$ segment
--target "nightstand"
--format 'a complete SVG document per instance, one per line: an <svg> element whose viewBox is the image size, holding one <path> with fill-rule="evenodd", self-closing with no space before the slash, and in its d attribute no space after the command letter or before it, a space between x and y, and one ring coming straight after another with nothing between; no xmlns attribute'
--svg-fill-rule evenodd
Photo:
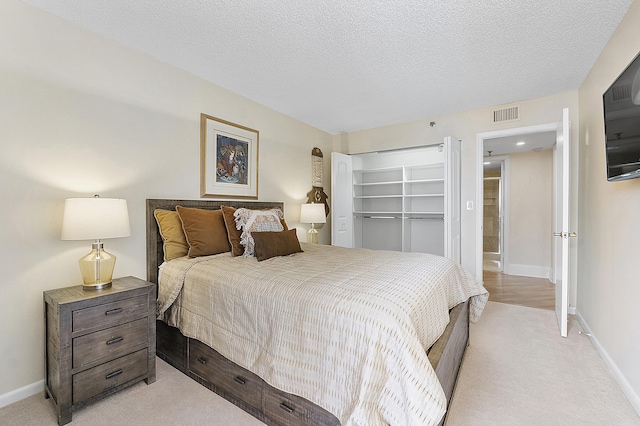
<svg viewBox="0 0 640 426"><path fill-rule="evenodd" d="M92 291L83 290L82 285L44 291L45 347L45 398L51 398L57 412L59 426L70 422L74 410L89 403L94 402L142 380L149 384L155 382L156 322L155 318L156 304L156 285L134 277L113 279L112 288Z"/></svg>

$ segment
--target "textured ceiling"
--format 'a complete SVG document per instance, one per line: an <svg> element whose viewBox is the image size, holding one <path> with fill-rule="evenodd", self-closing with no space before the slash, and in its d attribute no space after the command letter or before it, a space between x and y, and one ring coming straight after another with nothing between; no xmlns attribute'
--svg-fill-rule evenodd
<svg viewBox="0 0 640 426"><path fill-rule="evenodd" d="M489 139L484 140L483 152L485 156L489 155L489 151L491 151L491 155L495 156L532 151L552 149L556 142L556 131L546 132L527 134Z"/></svg>
<svg viewBox="0 0 640 426"><path fill-rule="evenodd" d="M22 0L28 3L213 82L227 89L331 133L347 132L576 90L580 85L633 0L394 0L301 0Z"/></svg>

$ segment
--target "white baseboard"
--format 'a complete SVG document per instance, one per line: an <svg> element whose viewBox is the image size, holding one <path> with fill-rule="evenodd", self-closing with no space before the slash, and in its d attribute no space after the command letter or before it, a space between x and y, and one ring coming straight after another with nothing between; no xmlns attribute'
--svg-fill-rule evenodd
<svg viewBox="0 0 640 426"><path fill-rule="evenodd" d="M44 394L44 379L39 381L31 384L7 393L0 395L0 408L7 406L13 403L34 395L40 393Z"/></svg>
<svg viewBox="0 0 640 426"><path fill-rule="evenodd" d="M528 277L550 279L551 273L551 268L547 267L532 265L513 264L505 265L504 273L511 275L515 275Z"/></svg>
<svg viewBox="0 0 640 426"><path fill-rule="evenodd" d="M603 360L608 369L639 416L640 416L640 397L630 385L625 377L600 343L578 310L576 310L576 316L581 325L586 333L589 334L589 338Z"/></svg>

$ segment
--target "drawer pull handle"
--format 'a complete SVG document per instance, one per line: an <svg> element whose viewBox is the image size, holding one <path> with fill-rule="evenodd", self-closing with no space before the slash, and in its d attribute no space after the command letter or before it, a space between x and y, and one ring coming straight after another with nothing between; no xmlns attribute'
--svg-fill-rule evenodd
<svg viewBox="0 0 640 426"><path fill-rule="evenodd" d="M120 337L115 338L108 341L105 343L108 345L114 344L120 342L124 340L124 337L120 336Z"/></svg>
<svg viewBox="0 0 640 426"><path fill-rule="evenodd" d="M105 376L105 379L110 379L123 373L123 371L124 370L120 369L115 371L111 373L110 373Z"/></svg>
<svg viewBox="0 0 640 426"><path fill-rule="evenodd" d="M121 308L118 308L114 309L105 311L105 315L112 315L121 313L124 310Z"/></svg>
<svg viewBox="0 0 640 426"><path fill-rule="evenodd" d="M286 412L290 414L294 412L294 408L290 407L290 406L283 402L284 403L280 403L280 408L281 408L286 411Z"/></svg>
<svg viewBox="0 0 640 426"><path fill-rule="evenodd" d="M207 364L207 360L201 357L197 359L199 360L198 361L202 364L206 365Z"/></svg>
<svg viewBox="0 0 640 426"><path fill-rule="evenodd" d="M238 376L237 375L234 379L235 382L241 385L246 385L246 381L242 378Z"/></svg>

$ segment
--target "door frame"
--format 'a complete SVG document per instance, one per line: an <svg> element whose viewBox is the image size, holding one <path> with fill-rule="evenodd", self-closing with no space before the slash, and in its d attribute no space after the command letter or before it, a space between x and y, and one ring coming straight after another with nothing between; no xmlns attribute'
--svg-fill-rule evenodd
<svg viewBox="0 0 640 426"><path fill-rule="evenodd" d="M500 162L501 176L501 186L499 200L500 205L499 240L500 262L501 268L504 273L508 273L505 268L509 263L509 255L508 251L509 243L509 188L510 158L506 155L498 155L500 156L484 157L483 161L489 158ZM483 196L483 202L482 207L484 207L484 193ZM484 179L484 172L483 174L483 181Z"/></svg>
<svg viewBox="0 0 640 426"><path fill-rule="evenodd" d="M484 217L483 210L484 199L483 186L484 139L489 139L514 136L525 134L548 132L552 131L556 132L561 128L562 122L555 122L545 124L521 127L478 133L476 135L476 228L476 262L475 275L478 280L482 280L483 272L483 221ZM557 183L554 177L554 188ZM504 270L506 265L502 265ZM553 271L552 275L556 274Z"/></svg>

